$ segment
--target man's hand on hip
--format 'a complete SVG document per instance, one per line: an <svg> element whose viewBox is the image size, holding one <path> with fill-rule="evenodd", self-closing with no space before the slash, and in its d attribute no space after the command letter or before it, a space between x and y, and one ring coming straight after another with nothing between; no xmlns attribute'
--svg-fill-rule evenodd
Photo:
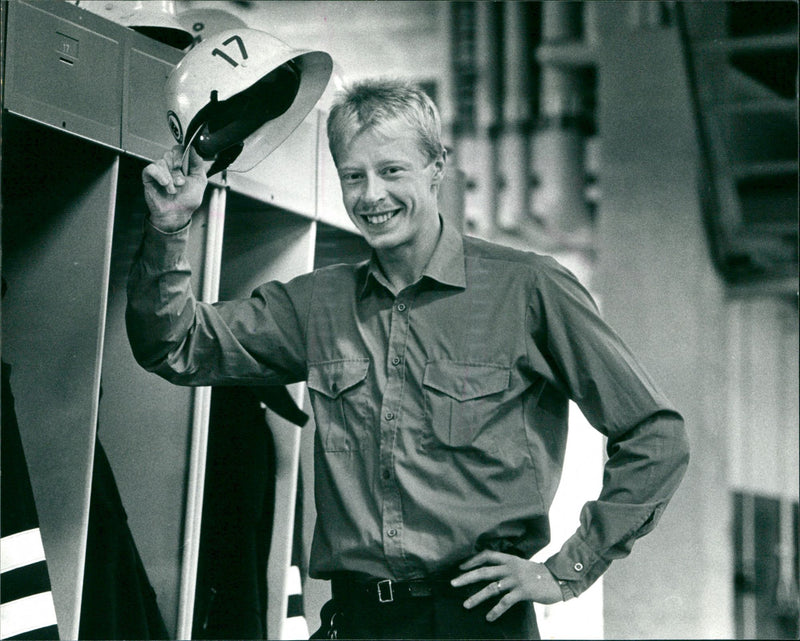
<svg viewBox="0 0 800 641"><path fill-rule="evenodd" d="M165 232L177 231L187 224L195 210L201 205L207 182L206 170L202 159L194 149L190 147L188 157L184 160L184 148L178 145L166 152L162 158L143 169L142 177L146 203L150 211L150 221L158 229Z"/></svg>
<svg viewBox="0 0 800 641"><path fill-rule="evenodd" d="M487 620L492 621L497 619L516 603L522 601L533 601L545 604L552 604L562 600L562 592L558 582L544 565L504 553L484 550L464 563L459 567L466 572L452 580L452 585L458 587L479 582L492 581L488 585L474 594L464 602L464 606L469 609L490 598L501 596L499 601L487 614Z"/></svg>

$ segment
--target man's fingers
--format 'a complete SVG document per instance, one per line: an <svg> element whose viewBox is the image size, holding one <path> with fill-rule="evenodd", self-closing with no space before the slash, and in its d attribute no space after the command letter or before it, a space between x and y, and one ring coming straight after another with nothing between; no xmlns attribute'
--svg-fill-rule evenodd
<svg viewBox="0 0 800 641"><path fill-rule="evenodd" d="M509 592L503 596L500 600L486 615L486 620L491 622L494 621L504 614L512 606L516 603L521 600L520 596L515 592Z"/></svg>
<svg viewBox="0 0 800 641"><path fill-rule="evenodd" d="M465 608L470 609L478 605L488 599L499 594L495 584L491 583L477 592L464 601L463 605Z"/></svg>
<svg viewBox="0 0 800 641"><path fill-rule="evenodd" d="M524 598L523 592L514 587L503 585L507 580L510 584L510 579L505 579L499 583L495 581L489 584L481 590L467 599L463 604L465 608L470 609L489 599L500 597L498 601L489 611L486 616L487 621L494 621L507 612L509 608Z"/></svg>
<svg viewBox="0 0 800 641"><path fill-rule="evenodd" d="M489 582L468 598L463 604L465 608L470 609L490 599L498 599L487 615L487 621L493 621L500 617L514 604L524 600L545 603L554 603L562 600L561 589L557 581L544 565L497 552L484 551L462 564L459 568L468 570L452 580L451 584L456 587L487 581Z"/></svg>
<svg viewBox="0 0 800 641"><path fill-rule="evenodd" d="M182 145L174 145L165 155L166 162L168 162L171 170L181 170L184 148Z"/></svg>
<svg viewBox="0 0 800 641"><path fill-rule="evenodd" d="M205 176L206 170L204 161L193 145L189 147L188 160L188 168L187 175L198 176Z"/></svg>
<svg viewBox="0 0 800 641"><path fill-rule="evenodd" d="M176 145L165 155L166 161L169 166L172 180L176 186L182 186L185 182L185 174L183 170L183 147L179 145Z"/></svg>
<svg viewBox="0 0 800 641"><path fill-rule="evenodd" d="M495 580L507 575L506 569L501 566L482 566L477 569L471 570L451 580L451 584L455 587L458 587L482 581L486 581Z"/></svg>
<svg viewBox="0 0 800 641"><path fill-rule="evenodd" d="M505 554L489 550L483 550L460 565L459 568L463 570L467 570L491 563L498 564L503 562Z"/></svg>
<svg viewBox="0 0 800 641"><path fill-rule="evenodd" d="M182 165L184 147L176 145L166 152L163 157L147 166L143 171L143 181L158 184L168 195L175 195L178 188L186 184L186 177ZM195 175L204 175L202 160L195 150L191 149L189 154L193 153L195 162L199 164L199 170L196 164L193 168Z"/></svg>
<svg viewBox="0 0 800 641"><path fill-rule="evenodd" d="M512 590L511 579L507 577L499 581L492 581L480 590L468 598L463 604L465 608L469 609L491 598L498 598L502 596L505 598Z"/></svg>
<svg viewBox="0 0 800 641"><path fill-rule="evenodd" d="M175 194L176 191L172 173L166 162L163 158L156 162L147 165L143 171L143 182L147 183L150 182L158 184L169 194Z"/></svg>

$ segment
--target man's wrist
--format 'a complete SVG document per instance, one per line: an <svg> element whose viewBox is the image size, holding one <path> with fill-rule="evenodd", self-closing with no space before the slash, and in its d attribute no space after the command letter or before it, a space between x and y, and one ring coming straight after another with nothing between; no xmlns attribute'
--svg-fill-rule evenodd
<svg viewBox="0 0 800 641"><path fill-rule="evenodd" d="M157 231L163 234L174 234L182 231L191 223L191 217L184 221L179 221L158 219L154 219L152 215L146 216L146 222Z"/></svg>

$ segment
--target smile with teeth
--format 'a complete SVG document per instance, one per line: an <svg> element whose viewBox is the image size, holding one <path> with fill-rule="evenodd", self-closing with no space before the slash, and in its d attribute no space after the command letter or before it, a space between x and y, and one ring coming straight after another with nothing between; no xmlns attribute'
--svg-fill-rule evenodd
<svg viewBox="0 0 800 641"><path fill-rule="evenodd" d="M372 214L362 214L362 218L364 218L369 224L373 225L377 225L382 224L388 221L400 212L399 208L394 210Z"/></svg>

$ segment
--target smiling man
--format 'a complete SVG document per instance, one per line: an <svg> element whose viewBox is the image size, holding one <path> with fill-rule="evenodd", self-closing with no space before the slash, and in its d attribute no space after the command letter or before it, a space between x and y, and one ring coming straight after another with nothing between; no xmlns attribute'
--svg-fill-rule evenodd
<svg viewBox="0 0 800 641"><path fill-rule="evenodd" d="M414 94L414 100L389 88L374 85L369 92L353 93L352 103L335 106L330 115L328 130L331 150L339 174L345 207L351 219L376 253L379 265L397 293L421 275L438 242L440 227L437 199L438 189L444 175L446 152L440 141L438 116L433 105L424 94ZM409 116L404 120L397 116L407 110Z"/></svg>
<svg viewBox="0 0 800 641"><path fill-rule="evenodd" d="M333 599L323 608L320 638L539 638L532 602L551 603L579 595L655 525L685 472L689 453L682 419L614 332L602 320L591 297L570 273L549 257L513 250L461 235L438 215L437 196L447 162L437 110L425 93L400 81L366 81L349 88L331 110L327 129L348 215L374 250L370 261L321 269L284 283L264 283L247 299L206 305L193 298L185 249L191 215L201 202L206 180L202 160L191 150L188 174L181 173L181 148L177 148L142 173L150 215L129 282L128 331L134 354L143 366L178 384L282 384L307 380L315 417L315 498L318 514L310 560L310 575L331 580ZM579 528L544 565L529 560L549 542L548 512L560 478L567 435L568 400L573 399L594 426L609 438L602 494L582 508Z"/></svg>

